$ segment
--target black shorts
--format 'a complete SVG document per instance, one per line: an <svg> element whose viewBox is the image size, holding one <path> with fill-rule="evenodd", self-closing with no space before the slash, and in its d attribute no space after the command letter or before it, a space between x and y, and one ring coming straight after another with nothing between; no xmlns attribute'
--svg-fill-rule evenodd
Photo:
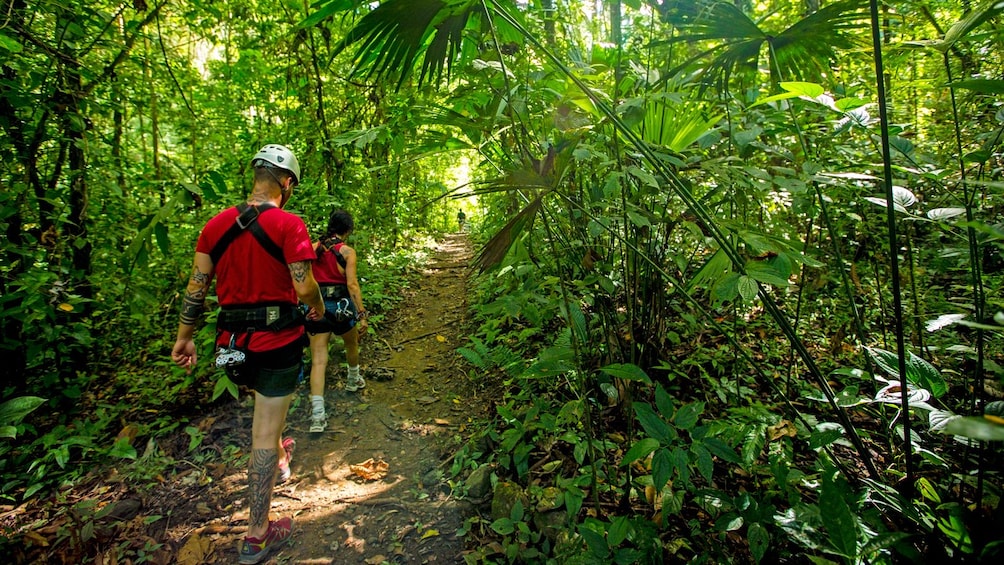
<svg viewBox="0 0 1004 565"><path fill-rule="evenodd" d="M356 324L355 316L357 312L357 308L351 298L347 298L348 302L347 312L350 317L346 320L334 321L329 314L323 319L316 321L305 320L304 325L305 329L309 334L329 333L333 333L337 335L342 335L351 330ZM324 300L326 311L330 313L335 311L341 298L331 298Z"/></svg>
<svg viewBox="0 0 1004 565"><path fill-rule="evenodd" d="M301 338L288 345L265 352L247 352L245 362L234 369L227 369L228 377L236 384L246 386L267 397L282 397L293 393L303 377L303 358L304 340Z"/></svg>

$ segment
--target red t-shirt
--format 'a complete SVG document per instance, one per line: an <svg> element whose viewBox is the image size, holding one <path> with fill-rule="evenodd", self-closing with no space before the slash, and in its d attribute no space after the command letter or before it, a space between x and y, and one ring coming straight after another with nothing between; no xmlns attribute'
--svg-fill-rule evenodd
<svg viewBox="0 0 1004 565"><path fill-rule="evenodd" d="M346 275L340 268L334 251L339 251L346 244L343 242L339 242L330 250L323 252L320 256L315 259L313 266L313 274L318 283L326 285L347 284Z"/></svg>
<svg viewBox="0 0 1004 565"><path fill-rule="evenodd" d="M253 307L261 305L289 304L295 306L298 301L288 264L316 258L305 224L298 216L279 209L263 210L257 221L266 233L283 251L287 264L282 264L267 252L249 230L244 231L233 240L215 266L216 292L221 306L238 306ZM199 237L195 251L209 254L222 236L235 222L239 211L234 207L223 211L208 221ZM252 333L248 349L252 351L268 351L291 343L303 335L303 326L296 326L278 331L257 331ZM230 332L221 331L217 344L229 343Z"/></svg>

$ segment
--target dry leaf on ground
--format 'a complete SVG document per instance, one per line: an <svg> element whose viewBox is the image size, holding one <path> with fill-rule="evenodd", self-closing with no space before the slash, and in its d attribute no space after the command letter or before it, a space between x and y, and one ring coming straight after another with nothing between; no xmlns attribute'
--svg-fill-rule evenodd
<svg viewBox="0 0 1004 565"><path fill-rule="evenodd" d="M356 475L367 481L374 480L378 480L384 478L387 474L389 467L388 463L381 460L375 460L371 458L362 463L355 465L350 465L350 471Z"/></svg>

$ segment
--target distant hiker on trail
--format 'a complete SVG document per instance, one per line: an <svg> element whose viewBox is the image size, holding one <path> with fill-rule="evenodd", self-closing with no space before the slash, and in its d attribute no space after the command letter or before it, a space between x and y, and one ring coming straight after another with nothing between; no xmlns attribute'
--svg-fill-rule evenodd
<svg viewBox="0 0 1004 565"><path fill-rule="evenodd" d="M214 275L221 312L217 324L217 366L224 367L231 380L254 390L251 455L249 461L247 502L250 523L238 556L241 564L258 564L291 537L294 521L289 517L269 522L273 485L289 479L294 440L281 437L292 395L302 374L302 354L306 341L298 301L308 305L307 321L322 319L326 309L310 266L315 256L306 226L298 216L283 210L301 176L296 156L285 146L270 144L263 146L250 162L254 170L254 185L248 203L226 209L208 221L198 238L193 269L183 300L176 342L171 354L175 363L190 372L198 360L193 335Z"/></svg>
<svg viewBox="0 0 1004 565"><path fill-rule="evenodd" d="M463 231L466 218L465 212L461 209L459 209L457 215L458 227L458 231Z"/></svg>
<svg viewBox="0 0 1004 565"><path fill-rule="evenodd" d="M345 390L353 393L367 386L359 369L359 341L367 328L366 311L363 306L360 287L357 277L357 252L344 242L354 230L354 222L351 214L343 210L336 210L330 216L325 235L314 244L316 259L313 266L315 276L320 285L327 312L323 320L306 322L306 329L309 335L311 357L310 390L312 411L309 432L314 433L324 432L327 426L327 418L324 402L324 392L329 354L329 341L332 333L339 335L343 341L348 369Z"/></svg>

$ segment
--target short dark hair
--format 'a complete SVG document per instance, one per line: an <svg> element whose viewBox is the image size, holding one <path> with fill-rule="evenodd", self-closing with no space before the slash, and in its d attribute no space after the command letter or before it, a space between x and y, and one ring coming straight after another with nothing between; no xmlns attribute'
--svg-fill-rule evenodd
<svg viewBox="0 0 1004 565"><path fill-rule="evenodd" d="M344 234L352 231L354 227L354 223L352 215L348 212L342 209L338 209L331 213L326 231L327 235Z"/></svg>
<svg viewBox="0 0 1004 565"><path fill-rule="evenodd" d="M289 170L264 164L265 165L254 165L254 183L264 183L273 182L281 186L282 182L288 177L293 179L293 185L297 184L296 178ZM260 160L257 162L264 162Z"/></svg>

